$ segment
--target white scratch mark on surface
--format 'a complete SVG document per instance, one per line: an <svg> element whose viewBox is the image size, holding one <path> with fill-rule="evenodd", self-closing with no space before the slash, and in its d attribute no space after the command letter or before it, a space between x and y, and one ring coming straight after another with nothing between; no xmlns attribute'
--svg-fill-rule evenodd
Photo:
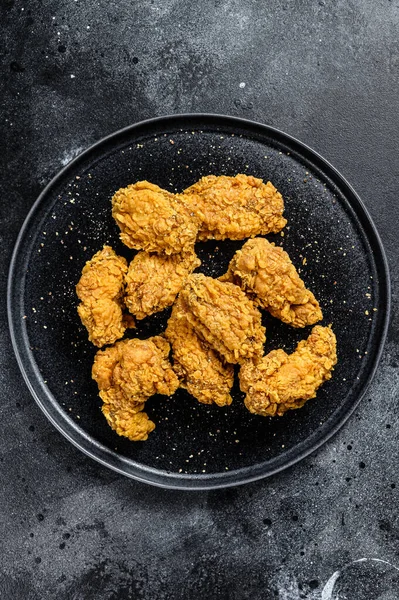
<svg viewBox="0 0 399 600"><path fill-rule="evenodd" d="M340 576L341 575L341 571L337 570L339 571L334 572L325 585L322 591L321 600L332 600L332 594L337 580Z"/></svg>
<svg viewBox="0 0 399 600"><path fill-rule="evenodd" d="M341 575L343 571L347 570L351 566L355 564L367 562L375 562L385 564L389 566L399 572L399 567L396 566L385 560L376 558L370 558L364 557L353 561L345 566L340 570L334 572L325 585L322 591L321 600L334 600L332 595L334 591L335 584Z"/></svg>
<svg viewBox="0 0 399 600"><path fill-rule="evenodd" d="M65 166L83 151L83 147L79 146L79 147L74 148L69 151L66 151L61 159L61 163L64 167Z"/></svg>

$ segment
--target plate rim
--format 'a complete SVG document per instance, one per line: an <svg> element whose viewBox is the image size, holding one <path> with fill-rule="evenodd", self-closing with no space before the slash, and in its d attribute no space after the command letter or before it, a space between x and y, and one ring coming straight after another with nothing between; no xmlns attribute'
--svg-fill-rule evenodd
<svg viewBox="0 0 399 600"><path fill-rule="evenodd" d="M147 483L160 488L198 491L238 486L271 476L292 466L317 450L337 433L354 412L366 393L374 377L382 355L387 335L391 309L391 285L388 261L379 233L365 205L353 187L339 171L326 159L307 144L288 134L270 125L243 118L215 113L177 113L151 118L136 122L111 133L95 142L59 170L44 188L31 207L18 234L14 247L9 267L7 285L7 312L10 335L14 353L21 373L33 398L49 420L64 437L86 455L105 466L132 479ZM320 435L310 446L304 448L293 457L283 460L293 449L270 460L281 464L267 467L269 461L222 473L194 474L174 473L141 464L122 456L100 443L78 426L63 410L49 390L45 388L33 355L25 345L25 357L17 339L19 331L24 336L22 323L18 324L12 304L15 278L14 276L19 252L30 224L45 198L54 186L63 178L64 174L102 146L137 129L174 121L198 120L198 127L201 120L220 121L220 124L234 125L261 130L274 139L285 141L298 148L321 166L325 175L332 177L334 183L345 187L352 197L346 199L350 207L357 214L360 210L362 226L368 225L364 235L374 252L377 247L380 256L375 256L375 264L382 264L382 270L378 269L380 283L379 288L382 298L381 302L385 302L382 328L379 332L380 343L362 389L344 414L339 416L336 422ZM30 379L29 366L32 370L47 401L43 401ZM84 444L85 440L103 451L108 460L101 457ZM133 471L128 471L122 467L110 462L111 457L130 465ZM58 421L47 407L49 401L64 423ZM75 432L77 438L72 436L65 424ZM357 204L357 208L352 205L353 197ZM375 240L369 239L371 233ZM30 359L30 365L24 362ZM301 443L306 444L309 438Z"/></svg>

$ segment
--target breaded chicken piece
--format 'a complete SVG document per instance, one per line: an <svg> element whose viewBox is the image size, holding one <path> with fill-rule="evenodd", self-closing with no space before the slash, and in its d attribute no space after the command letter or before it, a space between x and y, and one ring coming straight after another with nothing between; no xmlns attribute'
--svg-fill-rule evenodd
<svg viewBox="0 0 399 600"><path fill-rule="evenodd" d="M123 243L130 248L169 255L192 251L196 239L198 228L198 221L191 209L182 204L175 195L147 181L141 181L124 188L119 189L112 198L112 214L121 231L120 237Z"/></svg>
<svg viewBox="0 0 399 600"><path fill-rule="evenodd" d="M194 269L200 266L201 262L193 251L183 254L164 255L150 254L143 251L136 254L130 264L125 278L126 286L126 292L125 303L130 312L138 319L142 319L149 315L163 310L167 307L172 305L185 282Z"/></svg>
<svg viewBox="0 0 399 600"><path fill-rule="evenodd" d="M132 441L144 441L148 439L148 435L155 429L155 423L149 419L147 413L143 412L137 412L137 408L127 408L115 410L112 405L104 404L102 408L102 411L110 427L120 436L126 437Z"/></svg>
<svg viewBox="0 0 399 600"><path fill-rule="evenodd" d="M196 213L202 224L198 236L198 240L218 239L222 240L227 238L235 240L239 240L257 235L278 232L285 226L287 221L283 216L284 204L282 196L270 182L264 184L262 180L255 177L239 174L234 177L210 175L202 178L198 182L186 189L179 198Z"/></svg>
<svg viewBox="0 0 399 600"><path fill-rule="evenodd" d="M231 283L224 283L202 274L191 274L188 279L179 296L188 321L195 331L201 337L229 363L238 363L245 359L262 356L265 339L265 329L261 324L261 315L252 302L239 287Z"/></svg>
<svg viewBox="0 0 399 600"><path fill-rule="evenodd" d="M82 275L76 287L76 292L81 302L77 310L82 322L89 334L89 339L94 345L101 347L106 344L112 344L118 339L122 338L127 327L134 327L133 317L126 317L122 314L124 287L124 277L127 271L127 263L125 259L116 255L113 249L109 246L104 246L102 250L96 253L85 265L82 271Z"/></svg>
<svg viewBox="0 0 399 600"><path fill-rule="evenodd" d="M216 351L211 348L207 343L198 336L190 324L180 298L179 297L173 307L171 316L169 320L165 334L172 347L173 367L180 380L180 386L184 388L201 403L208 404L214 403L220 406L230 405L232 401L230 391L234 382L234 368L223 361Z"/></svg>
<svg viewBox="0 0 399 600"><path fill-rule="evenodd" d="M104 403L102 410L110 426L119 435L127 437L133 441L146 440L150 432L155 428L154 424L143 411L144 404L148 398L155 394L172 395L178 387L179 382L168 359L170 348L169 343L162 337L156 336L146 340L128 339L118 342L113 346L97 352L92 369L92 377L97 382L100 396Z"/></svg>
<svg viewBox="0 0 399 600"><path fill-rule="evenodd" d="M263 238L254 238L246 242L241 250L237 251L230 263L227 273L219 279L223 281L230 281L241 287L253 300L256 304L269 311L273 316L290 325L297 328L315 324L323 318L319 304L312 292L308 290L297 272L288 255L282 248L275 246Z"/></svg>
<svg viewBox="0 0 399 600"><path fill-rule="evenodd" d="M282 415L288 410L302 407L306 401L316 396L316 391L323 382L330 379L333 368L337 361L336 346L336 339L335 335L330 327L315 326L307 340L300 341L294 353L288 355L281 349L272 351L256 364L250 360L241 366L239 377L241 390L246 393L245 404L250 412L264 416Z"/></svg>

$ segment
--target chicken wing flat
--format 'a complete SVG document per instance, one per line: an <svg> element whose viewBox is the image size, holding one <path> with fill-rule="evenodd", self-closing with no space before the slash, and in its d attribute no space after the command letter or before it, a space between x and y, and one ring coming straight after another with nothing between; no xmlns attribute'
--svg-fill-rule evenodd
<svg viewBox="0 0 399 600"><path fill-rule="evenodd" d="M118 190L112 198L112 214L121 231L120 237L123 243L130 248L169 255L192 251L196 239L198 228L198 221L191 209L182 204L175 195L157 186L146 181L141 181Z"/></svg>
<svg viewBox="0 0 399 600"><path fill-rule="evenodd" d="M262 356L265 339L265 329L261 324L261 315L252 302L239 287L231 283L224 283L202 274L191 274L188 279L179 296L184 311L190 324L196 332L200 336L229 363L238 363L245 359Z"/></svg>
<svg viewBox="0 0 399 600"><path fill-rule="evenodd" d="M127 327L134 327L133 318L125 318L122 313L124 286L124 278L127 271L127 263L125 259L116 255L113 249L109 246L104 246L102 250L96 253L85 265L82 271L82 275L76 287L76 292L81 302L78 307L78 313L89 334L89 339L94 345L101 347L106 344L112 344L118 339L122 338Z"/></svg>
<svg viewBox="0 0 399 600"><path fill-rule="evenodd" d="M125 303L130 312L138 319L142 319L154 313L161 311L172 304L187 278L201 263L193 251L183 254L164 255L150 254L143 251L138 253L130 263L126 277L126 292Z"/></svg>
<svg viewBox="0 0 399 600"><path fill-rule="evenodd" d="M234 380L234 368L223 361L216 351L211 348L207 343L198 336L190 324L181 301L179 297L173 307L171 316L169 320L165 334L172 347L173 361L173 367L180 380L180 386L184 388L201 403L208 404L214 403L220 406L230 405L232 401L230 393Z"/></svg>
<svg viewBox="0 0 399 600"><path fill-rule="evenodd" d="M92 377L97 383L99 390L99 394L103 401L102 411L111 427L119 435L127 437L133 441L146 440L150 432L155 428L154 424L143 411L145 401L154 394L172 395L178 387L179 383L168 359L170 347L167 341L159 335L146 340L130 339L119 341L113 346L97 352L92 369Z"/></svg>
<svg viewBox="0 0 399 600"><path fill-rule="evenodd" d="M242 365L239 375L241 390L246 393L245 404L250 412L264 416L283 415L287 410L299 408L308 400L315 397L317 390L323 382L331 378L331 373L337 361L336 346L336 337L330 327L315 326L307 340L302 340L297 346L295 352L290 355L286 354L282 349L272 351L260 361L256 363L249 361Z"/></svg>
<svg viewBox="0 0 399 600"><path fill-rule="evenodd" d="M287 221L283 216L284 204L282 196L270 182L264 184L262 180L255 177L239 174L234 177L212 175L204 177L196 183L185 190L183 194L179 196L185 204L191 208L198 216L202 224L198 236L198 240L217 239L223 240L227 238L237 240L257 235L278 232L285 226Z"/></svg>
<svg viewBox="0 0 399 600"><path fill-rule="evenodd" d="M237 251L230 263L228 272L219 279L223 281L230 281L238 285L253 299L256 304L269 311L273 316L290 325L297 328L313 325L323 318L319 304L312 292L308 290L297 272L288 255L282 248L275 246L263 238L254 238L246 242L241 250Z"/></svg>

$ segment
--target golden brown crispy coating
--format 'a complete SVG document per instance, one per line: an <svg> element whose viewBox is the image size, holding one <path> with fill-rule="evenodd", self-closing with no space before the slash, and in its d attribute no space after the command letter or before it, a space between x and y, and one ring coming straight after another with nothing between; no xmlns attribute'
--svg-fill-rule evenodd
<svg viewBox="0 0 399 600"><path fill-rule="evenodd" d="M76 287L76 292L81 302L78 307L78 313L89 334L89 340L95 345L100 347L106 344L111 344L122 337L127 327L134 327L133 319L124 317L122 311L122 301L124 290L124 277L127 271L127 263L125 259L116 255L113 249L109 246L104 246L102 250L98 252L85 265L82 271L82 275Z"/></svg>
<svg viewBox="0 0 399 600"><path fill-rule="evenodd" d="M282 216L284 209L284 202L282 196L270 182L264 184L262 180L255 177L239 174L234 177L212 175L205 177L185 190L183 194L179 196L185 204L191 208L198 216L202 224L198 236L198 240L217 239L224 239L228 238L238 240L257 235L280 231L286 225L286 219Z"/></svg>
<svg viewBox="0 0 399 600"><path fill-rule="evenodd" d="M234 369L232 365L225 364L217 352L198 336L190 324L182 303L179 297L173 307L165 334L171 344L174 363L173 367L180 380L180 386L184 388L200 402L206 404L214 403L220 406L230 405L232 401L230 391L234 382Z"/></svg>
<svg viewBox="0 0 399 600"><path fill-rule="evenodd" d="M265 329L261 324L261 315L252 302L239 287L231 283L225 283L200 274L191 274L179 295L185 313L190 324L205 341L230 363L238 363L245 359L262 356L265 339Z"/></svg>
<svg viewBox="0 0 399 600"><path fill-rule="evenodd" d="M246 242L241 250L237 251L230 263L227 273L219 279L223 281L230 281L240 286L254 301L258 305L267 310L276 318L297 328L315 324L323 318L319 304L312 292L305 288L305 284L299 276L287 253L281 248L275 246L263 238L254 238Z"/></svg>
<svg viewBox="0 0 399 600"><path fill-rule="evenodd" d="M125 304L131 313L140 319L164 309L172 305L190 273L202 263L193 251L183 254L175 254L171 256L152 254L143 251L138 253L130 263L126 277L126 291Z"/></svg>
<svg viewBox="0 0 399 600"><path fill-rule="evenodd" d="M198 228L198 221L190 209L183 205L174 194L146 181L141 181L118 190L112 198L112 214L121 230L120 239L130 248L158 253L173 254L192 251L196 239Z"/></svg>
<svg viewBox="0 0 399 600"><path fill-rule="evenodd" d="M102 411L109 425L118 435L126 437L133 441L144 441L148 439L148 435L155 429L155 425L153 421L151 421L146 412L137 412L137 408L114 409L113 405L103 404Z"/></svg>
<svg viewBox="0 0 399 600"><path fill-rule="evenodd" d="M168 359L170 347L167 341L159 335L145 340L129 339L118 342L113 346L97 352L92 369L92 377L97 382L99 389L99 394L104 403L102 410L109 424L119 435L127 437L134 441L147 439L148 435L155 427L154 423L148 419L147 415L141 412L147 399L156 393L167 395L173 394L178 387L179 383Z"/></svg>
<svg viewBox="0 0 399 600"><path fill-rule="evenodd" d="M336 348L336 337L330 327L315 326L307 340L302 340L297 346L295 352L290 355L286 354L282 349L272 351L260 361L256 363L249 361L242 365L239 375L241 390L246 393L245 404L250 412L264 416L283 415L287 410L299 408L308 400L315 397L317 390L323 382L331 378L331 373L337 361Z"/></svg>

